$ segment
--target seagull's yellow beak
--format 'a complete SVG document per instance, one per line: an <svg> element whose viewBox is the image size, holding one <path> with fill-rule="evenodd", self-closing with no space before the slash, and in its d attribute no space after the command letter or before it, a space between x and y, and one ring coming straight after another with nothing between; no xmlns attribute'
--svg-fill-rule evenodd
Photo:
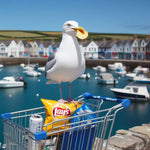
<svg viewBox="0 0 150 150"><path fill-rule="evenodd" d="M74 28L74 30L78 32L78 31L82 33L83 35L85 32L85 31L83 27L77 27L79 28Z"/></svg>
<svg viewBox="0 0 150 150"><path fill-rule="evenodd" d="M77 32L77 36L79 39L83 39L87 38L88 34L88 32L83 29L85 28L81 27L77 27L79 28L75 28L73 29Z"/></svg>

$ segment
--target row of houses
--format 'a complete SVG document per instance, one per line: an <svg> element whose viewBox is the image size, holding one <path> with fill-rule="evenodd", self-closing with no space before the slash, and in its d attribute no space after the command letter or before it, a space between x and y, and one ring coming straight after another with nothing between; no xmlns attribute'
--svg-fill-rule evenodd
<svg viewBox="0 0 150 150"><path fill-rule="evenodd" d="M0 57L27 57L25 56L37 57L48 56L53 52L55 52L57 48L59 45L60 44L52 41L30 41L14 40L6 40L4 41L0 41Z"/></svg>
<svg viewBox="0 0 150 150"><path fill-rule="evenodd" d="M143 60L145 59L150 60L150 38L142 39L137 39L137 38L133 40L109 40L104 39L101 41L92 41L94 40L86 41L80 41L79 44L80 47L82 52L86 59L120 59L139 60ZM11 39L13 40L0 41L0 57L29 57L27 56L34 57L46 57L50 55L51 55L51 53L55 52L59 46L60 42L48 41L27 41L17 40Z"/></svg>
<svg viewBox="0 0 150 150"><path fill-rule="evenodd" d="M119 59L136 60L146 60L144 59L150 60L150 38L142 39L137 39L137 38L133 40L105 40L105 39L101 41L92 41L80 42L81 48L83 53L86 58L91 58L108 59Z"/></svg>

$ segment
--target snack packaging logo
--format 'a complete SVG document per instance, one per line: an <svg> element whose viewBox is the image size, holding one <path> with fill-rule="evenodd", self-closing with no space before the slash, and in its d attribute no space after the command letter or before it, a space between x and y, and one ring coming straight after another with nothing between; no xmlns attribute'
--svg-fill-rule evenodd
<svg viewBox="0 0 150 150"><path fill-rule="evenodd" d="M59 106L58 108L58 106L54 106L53 111L53 117L56 118L58 117L56 116L60 117L58 116L70 116L71 114L71 110L68 108L63 108Z"/></svg>

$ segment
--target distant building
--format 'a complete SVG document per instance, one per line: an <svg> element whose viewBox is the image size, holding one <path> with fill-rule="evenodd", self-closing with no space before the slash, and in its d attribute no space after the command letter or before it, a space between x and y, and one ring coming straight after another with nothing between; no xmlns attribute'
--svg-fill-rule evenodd
<svg viewBox="0 0 150 150"><path fill-rule="evenodd" d="M51 55L51 54L53 51L52 42L50 41L43 41L44 51L44 55L42 56L47 56Z"/></svg>
<svg viewBox="0 0 150 150"><path fill-rule="evenodd" d="M146 59L149 60L150 60L150 38L148 41L147 39L146 52Z"/></svg>
<svg viewBox="0 0 150 150"><path fill-rule="evenodd" d="M0 57L9 57L10 53L9 55L8 47L10 45L11 41L11 40L8 40L4 41L0 41Z"/></svg>
<svg viewBox="0 0 150 150"><path fill-rule="evenodd" d="M80 44L81 51L83 54L85 58L90 59L88 58L93 59L98 59L98 45L93 41L82 41L78 44Z"/></svg>
<svg viewBox="0 0 150 150"><path fill-rule="evenodd" d="M39 50L39 44L38 46L39 42L37 41L32 41L34 42L30 41L32 48L32 54L30 54L34 57L38 57L39 55L38 48Z"/></svg>
<svg viewBox="0 0 150 150"><path fill-rule="evenodd" d="M16 41L16 42L18 46L18 50L19 52L18 57L24 57L24 50L25 48L22 40L18 40L20 41Z"/></svg>
<svg viewBox="0 0 150 150"><path fill-rule="evenodd" d="M146 55L146 44L145 40L139 39L135 39L133 42L131 48L132 46L132 58L130 59L137 60L141 60L145 59Z"/></svg>
<svg viewBox="0 0 150 150"><path fill-rule="evenodd" d="M19 48L17 42L15 40L11 40L11 41L7 48L8 53L8 57L19 57Z"/></svg>
<svg viewBox="0 0 150 150"><path fill-rule="evenodd" d="M103 41L98 44L98 50L99 58L101 58L101 57L106 59L110 59L115 56L115 55L116 54L111 52L116 51L117 52L114 46L114 50L112 50L112 48L113 42L111 41L107 41L104 39Z"/></svg>
<svg viewBox="0 0 150 150"><path fill-rule="evenodd" d="M32 46L30 42L31 41L23 41L24 49L24 55L25 57L30 56L32 56L33 51Z"/></svg>

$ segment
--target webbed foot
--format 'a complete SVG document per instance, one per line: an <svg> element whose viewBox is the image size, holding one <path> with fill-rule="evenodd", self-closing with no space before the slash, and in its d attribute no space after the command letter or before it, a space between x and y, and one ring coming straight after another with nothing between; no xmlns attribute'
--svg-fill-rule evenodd
<svg viewBox="0 0 150 150"><path fill-rule="evenodd" d="M69 101L62 99L60 99L59 98L58 103L65 103Z"/></svg>

